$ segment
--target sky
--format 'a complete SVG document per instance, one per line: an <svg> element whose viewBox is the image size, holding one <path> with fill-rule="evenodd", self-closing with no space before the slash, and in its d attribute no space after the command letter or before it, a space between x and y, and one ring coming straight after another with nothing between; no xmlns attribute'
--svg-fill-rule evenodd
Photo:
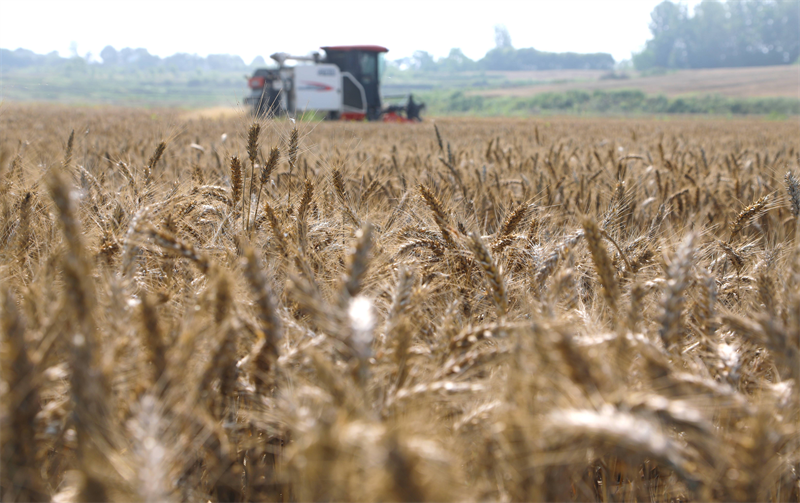
<svg viewBox="0 0 800 503"><path fill-rule="evenodd" d="M556 52L608 52L618 61L629 58L631 53L641 49L649 37L650 12L661 0L361 0L136 0L0 0L0 48L10 49L25 48L41 54L56 50L63 56L69 56L73 47L83 57L88 51L96 56L108 44L118 49L142 47L162 58L176 53L240 55L248 64L258 55L266 58L275 51L299 55L306 54L324 45L375 44L389 48L388 60L407 57L417 50L424 50L436 57L446 56L452 48L460 48L469 58L478 59L494 46L494 25L506 25L515 48L532 47L538 50ZM682 0L691 10L700 0Z"/></svg>

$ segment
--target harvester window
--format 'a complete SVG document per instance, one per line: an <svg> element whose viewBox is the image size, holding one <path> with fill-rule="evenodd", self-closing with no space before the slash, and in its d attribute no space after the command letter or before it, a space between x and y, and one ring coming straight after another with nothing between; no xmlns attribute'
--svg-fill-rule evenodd
<svg viewBox="0 0 800 503"><path fill-rule="evenodd" d="M385 57L383 53L379 53L381 54L378 54L378 76L379 82L383 80L383 76L386 68L386 62Z"/></svg>
<svg viewBox="0 0 800 503"><path fill-rule="evenodd" d="M363 53L359 55L359 63L362 79L363 84L369 84L377 80L377 59L375 53Z"/></svg>
<svg viewBox="0 0 800 503"><path fill-rule="evenodd" d="M348 69L352 67L348 65L348 53L344 52L339 52L331 51L327 53L326 62L334 64L339 67L343 71L353 71Z"/></svg>

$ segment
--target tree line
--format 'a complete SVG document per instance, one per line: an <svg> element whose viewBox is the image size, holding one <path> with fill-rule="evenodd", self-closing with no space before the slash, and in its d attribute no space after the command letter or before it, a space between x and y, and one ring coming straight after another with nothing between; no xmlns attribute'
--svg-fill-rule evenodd
<svg viewBox="0 0 800 503"><path fill-rule="evenodd" d="M800 2L792 0L703 0L690 16L687 5L665 0L651 12L650 30L652 35L642 51L632 56L633 65L637 70L758 66L789 64L797 62L800 55ZM458 48L453 48L446 57L437 59L425 51L417 51L410 57L393 60L391 64L400 69L411 69L427 73L451 73L493 70L507 71L569 69L613 69L615 62L609 53L557 53L513 47L508 29L498 25L495 29L495 46L477 61L469 58ZM241 57L227 54L214 54L204 57L194 54L180 53L164 58L151 54L144 48L124 48L119 50L107 45L100 53L98 62L90 53L81 59L74 50L72 57L63 58L56 51L43 55L24 49L0 49L0 61L5 69L40 67L70 67L91 62L98 66L135 71L156 68L175 72L210 71L228 72L247 71L267 64L260 55L248 65Z"/></svg>
<svg viewBox="0 0 800 503"><path fill-rule="evenodd" d="M197 70L226 72L245 71L265 65L264 59L260 56L256 57L248 66L241 57L227 54L213 54L203 57L196 54L179 53L163 58L150 54L145 48L125 48L118 50L111 46L107 46L98 54L102 61L95 61L90 53L81 58L76 53L67 58L62 57L55 51L42 55L26 49L18 49L14 50L0 49L0 60L5 68L12 69L27 68L73 66L77 63L86 64L92 63L100 66L123 70L128 69L134 71L156 68L162 68L179 72L188 72Z"/></svg>
<svg viewBox="0 0 800 503"><path fill-rule="evenodd" d="M639 71L655 68L704 68L760 66L791 64L797 61L800 54L800 2L787 0L730 0L726 2L715 0L703 0L690 16L686 5L665 0L654 8L651 14L650 30L652 37L641 52L633 55L633 64Z"/></svg>
<svg viewBox="0 0 800 503"><path fill-rule="evenodd" d="M440 72L445 73L488 70L511 71L535 70L576 69L596 69L609 70L614 67L615 61L609 53L594 53L586 54L570 52L558 53L540 51L533 48L514 48L508 30L503 26L496 26L495 31L495 47L490 50L480 60L474 60L468 57L458 48L451 49L447 57L436 59L426 51L416 51L411 57L395 60L395 64L403 68L409 68L425 72Z"/></svg>
<svg viewBox="0 0 800 503"><path fill-rule="evenodd" d="M512 46L508 32L504 27L496 27L496 47L487 52L485 56L477 61L469 58L458 48L452 49L447 57L436 59L426 51L417 51L410 57L395 60L389 63L401 69L412 69L424 72L438 72L447 73L489 70L511 71L520 70L577 69L612 69L615 63L613 57L606 53L587 54L543 52L530 47L517 49ZM188 72L199 70L227 72L246 71L267 65L265 60L259 55L248 66L241 57L227 54L214 54L204 57L194 54L180 53L164 58L150 54L145 48L126 48L119 50L107 45L99 54L100 61L96 61L90 53L81 58L76 54L68 58L61 57L56 51L43 55L24 49L0 49L0 60L7 69L39 67L73 66L90 62L98 66L123 70L128 69L133 71L160 68L180 72Z"/></svg>

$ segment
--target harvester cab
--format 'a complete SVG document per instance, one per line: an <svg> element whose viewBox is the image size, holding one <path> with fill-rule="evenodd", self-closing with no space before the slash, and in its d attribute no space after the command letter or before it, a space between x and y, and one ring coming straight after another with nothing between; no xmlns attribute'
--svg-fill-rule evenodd
<svg viewBox="0 0 800 503"><path fill-rule="evenodd" d="M299 112L312 111L324 113L328 119L384 121L389 122L420 122L420 113L425 104L417 103L410 94L405 104L383 105L380 90L380 83L385 63L383 56L389 49L374 45L355 46L332 46L322 47L326 56L315 53L310 56L294 56L284 53L275 53L270 57L278 63L278 68L266 69L257 69L248 82L252 94L244 99L257 115L286 113L293 115ZM285 66L288 60L298 61L296 66Z"/></svg>

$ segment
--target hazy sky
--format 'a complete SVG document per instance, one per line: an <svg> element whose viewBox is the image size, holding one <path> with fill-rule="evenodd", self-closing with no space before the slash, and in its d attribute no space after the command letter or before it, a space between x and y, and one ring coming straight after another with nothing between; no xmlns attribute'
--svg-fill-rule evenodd
<svg viewBox="0 0 800 503"><path fill-rule="evenodd" d="M146 48L150 53L163 57L179 52L195 53L204 56L214 53L237 54L248 63L256 56L281 51L303 55L323 45L378 44L390 48L388 58L395 59L411 55L416 50L425 50L437 57L445 56L451 48L460 47L469 58L478 59L494 46L494 25L503 24L508 28L514 47L533 47L542 51L610 52L618 62L642 47L649 36L650 11L662 0L403 0L282 0L191 0L0 0L0 47L13 50L20 47L43 53L56 50L63 56L69 55L71 43L76 43L78 52L98 54L104 46ZM692 8L699 0L682 0Z"/></svg>

